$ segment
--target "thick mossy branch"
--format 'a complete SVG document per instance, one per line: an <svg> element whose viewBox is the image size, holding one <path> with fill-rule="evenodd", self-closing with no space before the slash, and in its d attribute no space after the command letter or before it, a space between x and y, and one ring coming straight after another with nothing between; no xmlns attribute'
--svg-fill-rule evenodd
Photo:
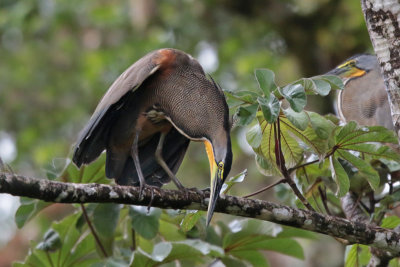
<svg viewBox="0 0 400 267"><path fill-rule="evenodd" d="M207 210L208 193L190 191L187 199L184 191L152 189L145 188L142 199L139 199L139 191L138 187L114 186L102 184L83 184L65 183L42 179L38 179L0 172L0 193L6 193L16 196L21 196L44 200L49 202L68 203L116 203L157 207L161 208L178 209ZM266 201L229 196L223 196L218 200L216 211L222 213L259 219L320 233L347 240L351 243L365 244L391 252L395 256L400 256L400 234L393 231L358 222L349 221L342 218L320 214L316 212L292 208Z"/></svg>

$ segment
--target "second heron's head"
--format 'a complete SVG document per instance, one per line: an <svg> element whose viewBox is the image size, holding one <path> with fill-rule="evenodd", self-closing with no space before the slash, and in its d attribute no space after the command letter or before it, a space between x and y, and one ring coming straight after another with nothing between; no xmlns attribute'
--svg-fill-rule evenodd
<svg viewBox="0 0 400 267"><path fill-rule="evenodd" d="M376 57L376 56L368 54L359 54L350 58L332 70L327 73L328 74L336 75L341 77L342 79L347 80L355 78L364 76L368 72L376 67L378 63Z"/></svg>

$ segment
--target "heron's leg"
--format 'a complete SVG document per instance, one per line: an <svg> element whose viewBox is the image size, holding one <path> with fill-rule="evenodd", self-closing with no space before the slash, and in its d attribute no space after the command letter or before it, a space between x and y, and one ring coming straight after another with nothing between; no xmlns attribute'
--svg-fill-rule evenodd
<svg viewBox="0 0 400 267"><path fill-rule="evenodd" d="M161 133L160 137L155 154L155 158L157 162L163 169L168 175L172 180L174 182L178 189L182 190L187 191L187 190L180 182L176 177L172 171L171 171L166 163L163 158L162 155L163 144L166 136L166 133L162 132Z"/></svg>
<svg viewBox="0 0 400 267"><path fill-rule="evenodd" d="M140 186L140 190L139 199L143 198L142 197L143 190L146 185L146 184L143 173L141 167L139 159L138 150L138 146L140 131L138 130L136 130L135 136L132 148L131 149L131 155L133 159L136 170L138 175Z"/></svg>

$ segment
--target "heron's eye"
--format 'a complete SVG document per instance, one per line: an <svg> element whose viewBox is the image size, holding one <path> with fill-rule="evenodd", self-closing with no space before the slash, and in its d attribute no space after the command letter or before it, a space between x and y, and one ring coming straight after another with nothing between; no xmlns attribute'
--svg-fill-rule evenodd
<svg viewBox="0 0 400 267"><path fill-rule="evenodd" d="M219 162L218 167L219 169L223 169L224 167L224 163L223 162Z"/></svg>

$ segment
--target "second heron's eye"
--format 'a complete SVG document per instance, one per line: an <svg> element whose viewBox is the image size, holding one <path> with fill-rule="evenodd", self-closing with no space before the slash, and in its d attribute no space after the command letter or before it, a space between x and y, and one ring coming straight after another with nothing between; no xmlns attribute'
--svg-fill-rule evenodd
<svg viewBox="0 0 400 267"><path fill-rule="evenodd" d="M219 162L218 167L220 168L218 169L223 169L224 167L224 166L223 162Z"/></svg>

